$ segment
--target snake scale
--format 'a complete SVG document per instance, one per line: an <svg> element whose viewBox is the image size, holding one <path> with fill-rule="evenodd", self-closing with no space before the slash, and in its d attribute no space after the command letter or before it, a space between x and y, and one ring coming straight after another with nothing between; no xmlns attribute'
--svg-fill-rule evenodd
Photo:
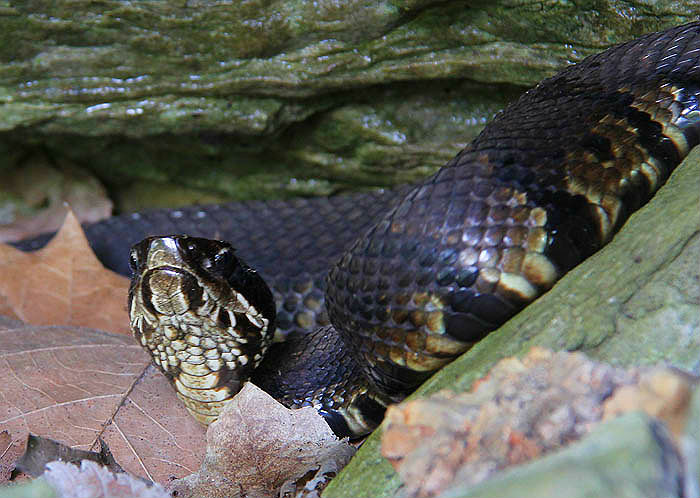
<svg viewBox="0 0 700 498"><path fill-rule="evenodd" d="M496 328L552 286L566 272L608 242L625 220L651 197L700 139L700 22L693 22L610 48L543 81L499 114L468 147L430 178L417 185L387 192L290 201L250 202L123 215L87 227L87 235L98 257L109 267L126 275L129 246L148 236L173 233L190 235L150 237L136 245L131 253L133 272L130 306L133 332L174 384L179 396L197 419L208 424L248 377L289 406L314 405L339 435L360 435L371 431L381 419L387 403L399 400L432 374ZM228 244L196 237L231 240L236 253ZM272 345L274 332L288 341Z"/></svg>

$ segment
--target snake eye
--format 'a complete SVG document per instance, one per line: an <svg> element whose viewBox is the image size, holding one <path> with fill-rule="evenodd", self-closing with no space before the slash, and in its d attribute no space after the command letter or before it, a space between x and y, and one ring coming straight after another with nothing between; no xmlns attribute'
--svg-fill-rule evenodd
<svg viewBox="0 0 700 498"><path fill-rule="evenodd" d="M138 254L135 248L130 251L129 262L129 264L131 271L135 273L137 271L138 265Z"/></svg>
<svg viewBox="0 0 700 498"><path fill-rule="evenodd" d="M209 271L225 278L229 276L234 271L237 261L233 255L233 251L229 248L223 248L208 261L208 265L204 263L203 264Z"/></svg>

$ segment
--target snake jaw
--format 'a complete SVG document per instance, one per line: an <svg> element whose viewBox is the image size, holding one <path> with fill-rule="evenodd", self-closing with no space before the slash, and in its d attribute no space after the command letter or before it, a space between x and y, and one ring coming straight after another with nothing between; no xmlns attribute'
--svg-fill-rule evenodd
<svg viewBox="0 0 700 498"><path fill-rule="evenodd" d="M206 425L216 419L228 400L237 393L261 361L272 339L274 328L274 305L270 291L258 276L233 256L233 249L226 243L182 236L167 236L146 238L132 249L131 265L133 273L129 296L129 310L131 327L135 337L150 353L154 363L172 382L178 396L196 419ZM262 299L268 293L269 302Z"/></svg>

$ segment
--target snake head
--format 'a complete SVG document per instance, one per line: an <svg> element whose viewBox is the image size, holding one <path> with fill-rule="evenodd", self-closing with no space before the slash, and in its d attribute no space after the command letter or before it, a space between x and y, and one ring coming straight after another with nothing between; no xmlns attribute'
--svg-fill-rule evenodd
<svg viewBox="0 0 700 498"><path fill-rule="evenodd" d="M227 401L236 394L262 359L273 337L275 316L275 307L272 293L261 277L236 256L233 248L226 242L179 235L147 237L132 247L130 258L132 276L129 297L130 324L136 340L150 353L155 364L174 384L177 394L198 421L207 424L216 419Z"/></svg>

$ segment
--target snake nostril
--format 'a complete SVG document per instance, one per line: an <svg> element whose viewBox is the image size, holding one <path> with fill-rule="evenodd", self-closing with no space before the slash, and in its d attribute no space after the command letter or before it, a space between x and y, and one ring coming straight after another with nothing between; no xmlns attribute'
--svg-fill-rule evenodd
<svg viewBox="0 0 700 498"><path fill-rule="evenodd" d="M218 326L224 329L228 328L232 326L230 315L228 311L222 308L219 311L217 318L217 322Z"/></svg>

